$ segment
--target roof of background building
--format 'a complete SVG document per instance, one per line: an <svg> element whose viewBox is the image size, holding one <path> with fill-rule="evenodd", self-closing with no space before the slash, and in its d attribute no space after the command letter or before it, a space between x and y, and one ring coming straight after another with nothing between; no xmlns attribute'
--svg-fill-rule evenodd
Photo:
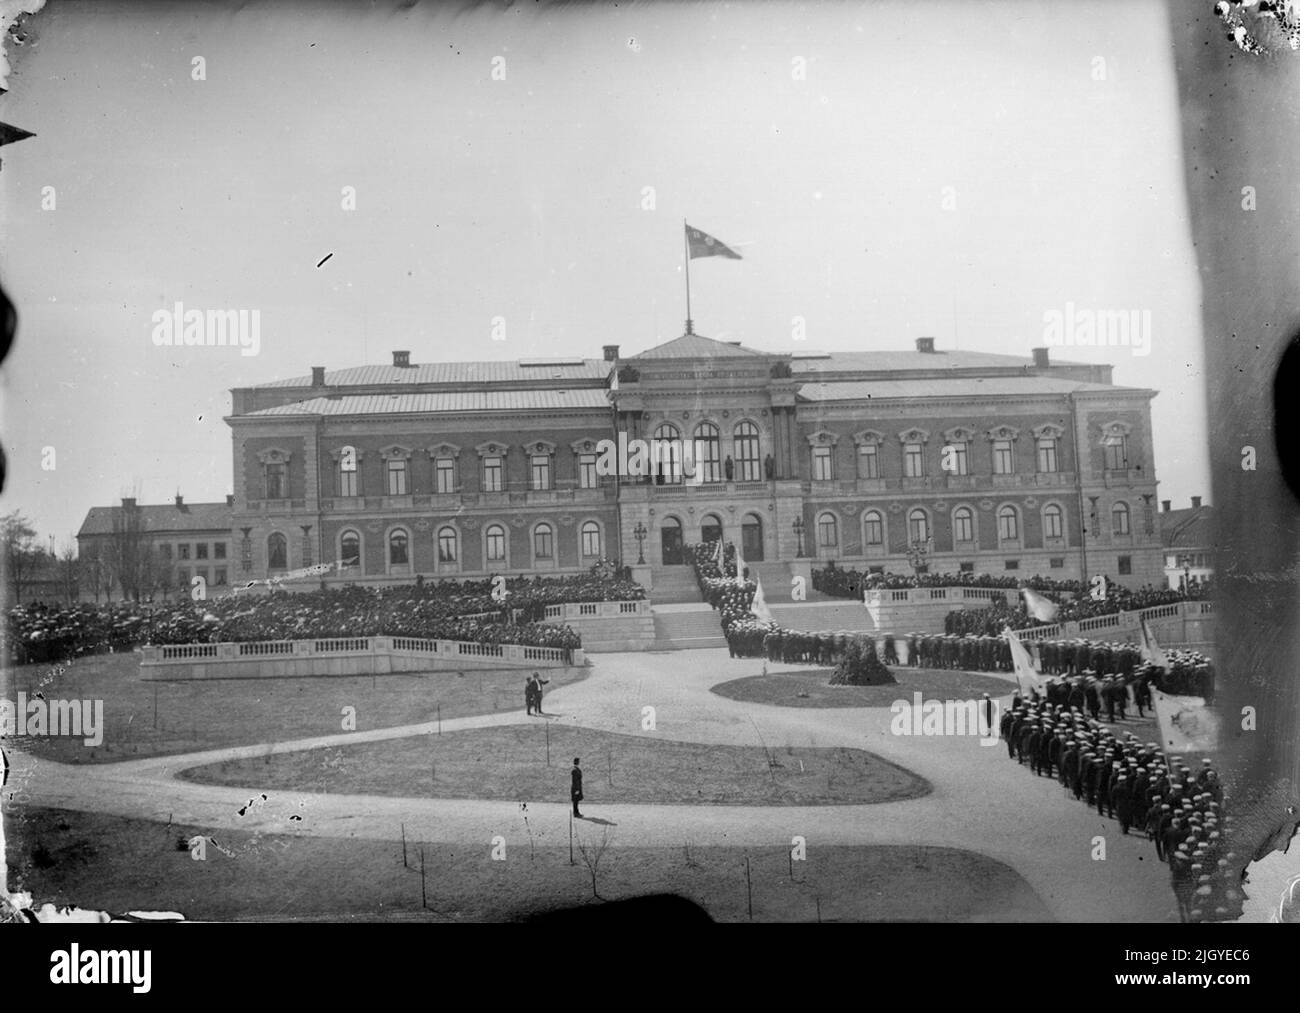
<svg viewBox="0 0 1300 1013"><path fill-rule="evenodd" d="M805 401L824 402L895 398L916 398L986 396L1006 397L1013 396L1055 395L1088 391L1105 392L1137 391L1141 389L1034 375L1019 376L965 377L931 377L914 379L806 382L799 389L799 397Z"/></svg>
<svg viewBox="0 0 1300 1013"><path fill-rule="evenodd" d="M848 372L1004 368L1029 368L1033 363L1032 357L958 350L926 352L906 350L892 350L795 354L791 362L794 374L813 372ZM1053 360L1052 365L1079 366L1088 364Z"/></svg>
<svg viewBox="0 0 1300 1013"><path fill-rule="evenodd" d="M735 343L721 341L693 333L689 333L631 356L630 359L662 359L764 357L770 354Z"/></svg>
<svg viewBox="0 0 1300 1013"><path fill-rule="evenodd" d="M1159 514L1162 544L1166 548L1204 548L1213 544L1212 519L1212 508L1206 505L1166 511Z"/></svg>
<svg viewBox="0 0 1300 1013"><path fill-rule="evenodd" d="M349 395L336 398L318 397L254 411L243 417L310 415L328 416L486 411L515 411L608 408L609 404L604 388L580 388L566 391L554 390L457 391L402 394Z"/></svg>
<svg viewBox="0 0 1300 1013"><path fill-rule="evenodd" d="M141 514L143 530L148 533L187 532L230 529L233 507L223 502L186 504L178 507L174 503L157 505L140 505L136 508ZM115 518L123 509L120 505L109 507L91 507L79 531L78 536L113 534Z"/></svg>
<svg viewBox="0 0 1300 1013"><path fill-rule="evenodd" d="M612 367L612 363L597 359L538 359L514 361L477 361L415 364L409 367L386 365L367 365L337 370L326 370L324 378L327 386L342 386L398 384L449 384L562 380L603 381ZM258 384L256 388L310 387L313 379L308 375Z"/></svg>

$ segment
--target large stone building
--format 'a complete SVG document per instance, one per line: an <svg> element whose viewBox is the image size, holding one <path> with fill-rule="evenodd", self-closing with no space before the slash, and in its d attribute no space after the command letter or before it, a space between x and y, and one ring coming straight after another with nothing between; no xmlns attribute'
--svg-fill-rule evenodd
<svg viewBox="0 0 1300 1013"><path fill-rule="evenodd" d="M766 352L693 334L620 359L618 346L605 346L603 358L412 364L407 352L394 352L392 365L331 370L232 391L234 475L231 583L324 562L345 562L329 581L397 582L502 573L576 573L603 556L634 565L653 586L681 582L686 545L720 535L740 545L746 560L777 579L812 562L871 568L1081 577L1101 573L1130 586L1164 583L1149 405L1154 390L1114 386L1109 365L1050 362L1047 349L1035 349L1032 358L941 350L925 337L910 351L790 355ZM634 445L659 440L647 475L610 473L608 448Z"/></svg>
<svg viewBox="0 0 1300 1013"><path fill-rule="evenodd" d="M1215 569L1215 558L1212 508L1202 504L1202 496L1193 496L1190 508L1172 509L1170 500L1162 501L1162 510L1159 517L1164 557L1164 572L1170 589L1181 590L1189 583L1196 584L1211 580Z"/></svg>

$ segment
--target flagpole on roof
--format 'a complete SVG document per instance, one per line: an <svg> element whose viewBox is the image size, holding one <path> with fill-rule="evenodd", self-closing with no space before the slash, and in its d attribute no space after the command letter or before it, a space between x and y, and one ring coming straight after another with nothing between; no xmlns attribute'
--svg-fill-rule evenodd
<svg viewBox="0 0 1300 1013"><path fill-rule="evenodd" d="M693 334L693 322L691 318L689 270L690 254L689 250L688 227L687 222L683 218L683 233L685 264L686 310L686 334Z"/></svg>

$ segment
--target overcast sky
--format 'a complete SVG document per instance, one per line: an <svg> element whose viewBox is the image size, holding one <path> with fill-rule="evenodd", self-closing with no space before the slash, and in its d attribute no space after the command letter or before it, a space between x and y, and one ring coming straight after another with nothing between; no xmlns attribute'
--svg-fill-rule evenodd
<svg viewBox="0 0 1300 1013"><path fill-rule="evenodd" d="M145 502L220 500L231 488L230 387L389 359L392 348L410 348L413 361L599 355L607 342L632 354L683 331L682 219L737 247L745 260L695 260L691 273L696 331L773 351L902 349L931 334L939 347L1026 355L1043 341L1045 312L1066 308L1150 311L1152 348L1053 348L1055 358L1114 362L1117 384L1152 387L1160 499L1209 495L1198 286L1188 227L1167 20L1159 3L908 3L639 4L568 9L535 5L458 12L443 5L349 9L343 5L53 4L29 20L29 42L15 50L0 119L39 135L0 150L0 278L21 312L17 347L5 364L3 437L10 470L0 509L20 509L62 543L90 508L135 493ZM261 310L261 352L154 346L151 314L179 300L188 308ZM43 447L56 448L56 470L41 470ZM506 341L491 340L492 318L504 317ZM343 187L355 187L356 211L343 210ZM806 340L793 341L793 319L805 320Z"/></svg>

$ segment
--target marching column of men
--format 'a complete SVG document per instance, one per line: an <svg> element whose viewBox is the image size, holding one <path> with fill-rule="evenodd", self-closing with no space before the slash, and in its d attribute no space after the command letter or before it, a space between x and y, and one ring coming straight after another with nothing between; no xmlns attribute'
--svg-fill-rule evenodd
<svg viewBox="0 0 1300 1013"><path fill-rule="evenodd" d="M1195 775L1178 756L1168 760L1155 742L1141 743L1134 734L1114 731L1073 703L1038 698L1023 701L1018 695L1002 718L999 729L1010 757L1039 775L1057 778L1066 793L1118 822L1123 835L1134 829L1152 840L1157 858L1168 863L1181 918L1185 921L1224 920L1239 917L1244 899L1240 886L1242 863L1231 846L1233 817L1223 814L1223 789L1210 760L1203 759Z"/></svg>

